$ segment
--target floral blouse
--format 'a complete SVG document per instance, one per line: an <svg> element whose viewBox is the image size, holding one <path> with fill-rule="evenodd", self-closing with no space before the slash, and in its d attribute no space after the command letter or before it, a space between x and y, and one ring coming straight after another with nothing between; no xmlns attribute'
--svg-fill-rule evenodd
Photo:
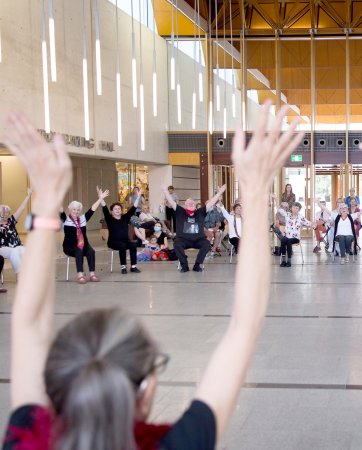
<svg viewBox="0 0 362 450"><path fill-rule="evenodd" d="M283 209L279 208L277 210L280 214L284 216L286 221L285 230L283 235L288 238L295 238L300 240L300 234L302 227L310 227L312 223L305 218L305 217L300 214L293 216L291 212L285 212Z"/></svg>
<svg viewBox="0 0 362 450"><path fill-rule="evenodd" d="M21 241L16 229L16 224L17 222L13 214L9 219L7 224L0 224L0 247L8 247L13 248L22 245Z"/></svg>

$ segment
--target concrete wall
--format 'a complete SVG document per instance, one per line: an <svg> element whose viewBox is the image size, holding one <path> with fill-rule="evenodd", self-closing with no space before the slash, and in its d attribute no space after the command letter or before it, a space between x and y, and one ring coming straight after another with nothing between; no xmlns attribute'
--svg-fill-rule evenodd
<svg viewBox="0 0 362 450"><path fill-rule="evenodd" d="M119 37L121 57L122 89L123 146L117 149L116 110L115 62L116 37L115 30L115 6L107 1L99 2L100 16L100 31L102 59L103 96L96 96L96 85L94 49L94 18L91 13L91 0L86 0L86 24L88 44L88 62L90 123L91 137L97 141L102 140L113 142L116 150L109 153L101 150L71 147L71 152L78 155L159 163L167 163L167 137L168 107L167 72L160 69L167 65L166 41L156 35L158 74L158 118L152 118L152 63L153 41L152 31L142 26L143 69L145 92L145 105L146 151L141 153L139 139L139 110L132 107L131 64L131 17L119 10ZM0 134L4 128L3 118L7 111L14 109L20 109L30 116L35 126L44 129L42 66L41 47L41 0L2 0L0 6L3 57L3 61L0 65L1 92L0 113ZM51 130L77 136L84 136L83 109L82 54L82 1L54 1L58 79L56 83L49 82ZM137 58L139 71L139 23L135 22L137 41Z"/></svg>
<svg viewBox="0 0 362 450"><path fill-rule="evenodd" d="M193 198L196 202L200 201L200 170L199 168L179 166L173 166L173 181L172 183L175 189L175 191L179 197L181 205L183 206L184 202L187 198Z"/></svg>

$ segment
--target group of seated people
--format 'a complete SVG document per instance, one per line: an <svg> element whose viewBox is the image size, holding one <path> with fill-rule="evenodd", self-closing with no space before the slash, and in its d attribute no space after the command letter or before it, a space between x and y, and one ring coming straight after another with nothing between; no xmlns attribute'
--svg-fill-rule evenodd
<svg viewBox="0 0 362 450"><path fill-rule="evenodd" d="M143 196L141 188L135 187L130 198L133 203L124 214L121 202L114 202L108 207L105 200L109 195L109 190L103 190L97 186L98 198L87 211L83 213L83 204L77 201L69 202L67 215L62 209L60 216L64 230L63 250L66 256L75 258L78 284L83 284L87 282L84 271L84 258L88 259L89 282L100 282L95 272L95 251L89 242L87 235L87 224L99 206L102 206L104 218L108 229L107 247L119 252L121 274L128 274L126 250L130 252L130 273L141 273L137 266L137 261L163 261L171 259L179 259L181 264L181 272L188 271L187 260L184 250L188 248L195 248L200 250L194 266L195 271L202 271L201 266L208 252L211 256L220 253L221 241L225 227L225 223L229 223L229 239L237 254L242 225L241 204L236 203L231 213L227 212L221 202L221 195L225 189L224 185L213 198L201 207L192 199L186 199L184 208L177 204L178 200L172 186L164 188L166 208L172 209L173 213L168 212L167 217L173 221L174 230L178 230L175 237L173 258L171 257L168 240L172 234L166 223L152 216ZM0 273L4 264L4 258L9 258L14 270L17 275L20 269L21 258L25 250L16 229L17 220L23 211L31 195L30 188L27 196L16 212L11 216L9 206L4 205L0 206ZM137 255L137 237L145 247ZM6 288L1 288L0 292L6 292ZM146 232L151 233L147 238Z"/></svg>
<svg viewBox="0 0 362 450"><path fill-rule="evenodd" d="M310 228L314 229L317 243L313 251L315 253L321 252L321 243L325 242L327 250L341 256L340 263L344 264L349 261L349 255L357 252L359 231L361 227L361 212L359 208L360 201L358 196L355 195L355 188L350 188L350 195L346 198L339 197L337 200L336 210L330 211L327 209L325 201L317 201L320 210L316 212L315 218L315 222L310 222L300 214L301 204L297 202L288 203L288 198L283 194L281 205L277 209L273 230L280 240L281 267L291 267L292 245L300 243L300 235L302 227ZM277 195L270 195L274 202Z"/></svg>

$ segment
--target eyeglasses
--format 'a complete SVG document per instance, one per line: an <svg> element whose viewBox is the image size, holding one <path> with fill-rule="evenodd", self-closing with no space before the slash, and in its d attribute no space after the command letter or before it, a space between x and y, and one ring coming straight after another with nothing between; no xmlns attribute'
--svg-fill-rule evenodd
<svg viewBox="0 0 362 450"><path fill-rule="evenodd" d="M148 386L149 380L149 375L153 373L158 374L160 374L164 372L170 359L169 355L165 353L159 353L156 357L156 358L149 373L144 377L138 385L137 393L136 394L138 399L142 398Z"/></svg>
<svg viewBox="0 0 362 450"><path fill-rule="evenodd" d="M170 359L170 355L169 355L165 353L159 353L156 357L156 358L153 365L153 372L157 373L155 374L160 374L164 372Z"/></svg>

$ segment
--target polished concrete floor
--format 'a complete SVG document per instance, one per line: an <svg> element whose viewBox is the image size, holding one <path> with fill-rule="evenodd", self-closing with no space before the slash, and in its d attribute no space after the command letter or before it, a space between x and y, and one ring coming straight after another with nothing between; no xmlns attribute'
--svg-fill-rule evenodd
<svg viewBox="0 0 362 450"><path fill-rule="evenodd" d="M234 417L220 448L229 450L362 449L362 255L354 262L341 266L338 259L333 263L325 252L318 255L312 254L312 242L305 240L303 246L305 262L302 266L300 251L296 248L292 268L280 268L277 256L273 260L270 302L264 328L244 387L241 391ZM153 421L168 421L176 419L189 403L212 351L225 330L232 305L235 261L231 264L225 255L207 261L204 273L178 273L174 262L140 263L141 274L120 275L118 263L110 274L110 253L95 233L91 240L97 249L97 265L102 283L82 286L65 281L65 260L60 251L57 266L56 323L59 327L79 312L94 307L118 305L139 316L160 343L163 350L171 354L171 360L167 370L161 377L152 416ZM5 270L7 293L0 296L0 429L4 428L9 410L9 328L15 284L10 270ZM75 264L71 262L71 276L75 275Z"/></svg>

